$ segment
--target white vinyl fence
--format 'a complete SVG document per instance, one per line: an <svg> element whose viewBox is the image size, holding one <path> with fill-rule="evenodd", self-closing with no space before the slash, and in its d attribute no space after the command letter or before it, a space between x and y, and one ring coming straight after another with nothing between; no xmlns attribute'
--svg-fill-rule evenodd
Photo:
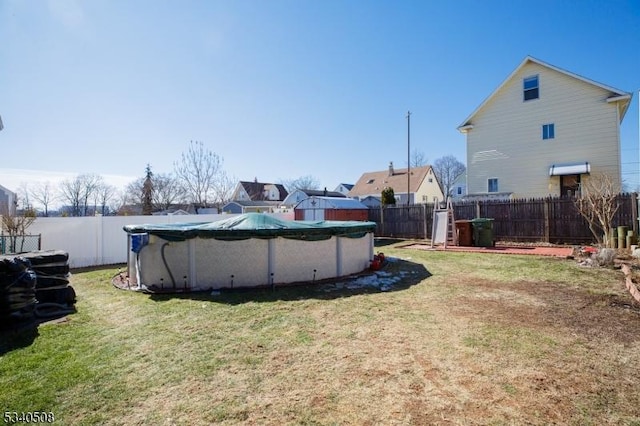
<svg viewBox="0 0 640 426"><path fill-rule="evenodd" d="M212 214L210 215L178 215L156 216L110 216L51 218L37 218L27 231L28 235L42 234L41 250L62 250L69 253L69 263L71 268L127 263L127 234L123 229L124 225L139 224L160 224L210 222L227 218L234 216L227 214ZM293 215L274 214L279 218L293 220Z"/></svg>

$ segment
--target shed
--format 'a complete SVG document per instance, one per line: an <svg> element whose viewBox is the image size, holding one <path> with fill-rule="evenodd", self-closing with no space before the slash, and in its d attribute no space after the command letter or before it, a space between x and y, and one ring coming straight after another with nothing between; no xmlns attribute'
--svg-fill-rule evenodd
<svg viewBox="0 0 640 426"><path fill-rule="evenodd" d="M327 197L313 196L299 202L294 209L296 220L345 220L368 221L368 210L367 206L357 200L349 198Z"/></svg>

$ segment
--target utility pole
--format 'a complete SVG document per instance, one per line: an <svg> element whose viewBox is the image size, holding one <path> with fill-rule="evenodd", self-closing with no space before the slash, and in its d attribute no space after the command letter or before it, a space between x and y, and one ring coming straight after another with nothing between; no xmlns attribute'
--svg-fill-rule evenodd
<svg viewBox="0 0 640 426"><path fill-rule="evenodd" d="M407 166L407 206L411 205L410 204L410 167L411 169L410 160L410 119L411 113L409 110L407 113L407 159L408 157Z"/></svg>

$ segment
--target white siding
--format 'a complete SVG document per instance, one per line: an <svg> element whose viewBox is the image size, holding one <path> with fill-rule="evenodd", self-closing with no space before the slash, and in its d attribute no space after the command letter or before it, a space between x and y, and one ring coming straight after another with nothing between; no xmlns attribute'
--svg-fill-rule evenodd
<svg viewBox="0 0 640 426"><path fill-rule="evenodd" d="M552 164L587 161L591 163L593 172L607 172L620 181L619 121L616 104L606 103L611 92L535 63L529 62L518 71L474 116L471 123L474 127L467 135L468 193L487 193L487 179L498 178L499 192L512 192L515 197L536 197L559 194L559 177L549 177L549 168ZM523 78L534 75L539 75L539 99L523 101ZM542 124L555 124L555 139L542 140Z"/></svg>
<svg viewBox="0 0 640 426"><path fill-rule="evenodd" d="M434 203L434 198L438 202L444 200L444 195L433 172L433 169L430 169L417 191L415 195L414 202L417 203ZM431 179L431 182L428 180Z"/></svg>

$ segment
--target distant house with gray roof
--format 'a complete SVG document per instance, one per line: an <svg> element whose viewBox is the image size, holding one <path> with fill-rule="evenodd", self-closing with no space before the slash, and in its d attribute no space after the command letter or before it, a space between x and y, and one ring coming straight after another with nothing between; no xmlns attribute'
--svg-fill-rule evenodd
<svg viewBox="0 0 640 426"><path fill-rule="evenodd" d="M249 181L240 181L237 185L231 197L232 201L282 201L287 197L288 193L284 186L280 184L258 182L256 178L253 182Z"/></svg>
<svg viewBox="0 0 640 426"><path fill-rule="evenodd" d="M354 186L354 184L340 183L334 190L334 192L338 192L341 193L346 196L349 192Z"/></svg>
<svg viewBox="0 0 640 426"><path fill-rule="evenodd" d="M286 207L293 207L302 201L313 196L324 197L347 198L344 194L334 191L327 191L326 188L323 190L297 189L293 191L283 200L282 205Z"/></svg>

